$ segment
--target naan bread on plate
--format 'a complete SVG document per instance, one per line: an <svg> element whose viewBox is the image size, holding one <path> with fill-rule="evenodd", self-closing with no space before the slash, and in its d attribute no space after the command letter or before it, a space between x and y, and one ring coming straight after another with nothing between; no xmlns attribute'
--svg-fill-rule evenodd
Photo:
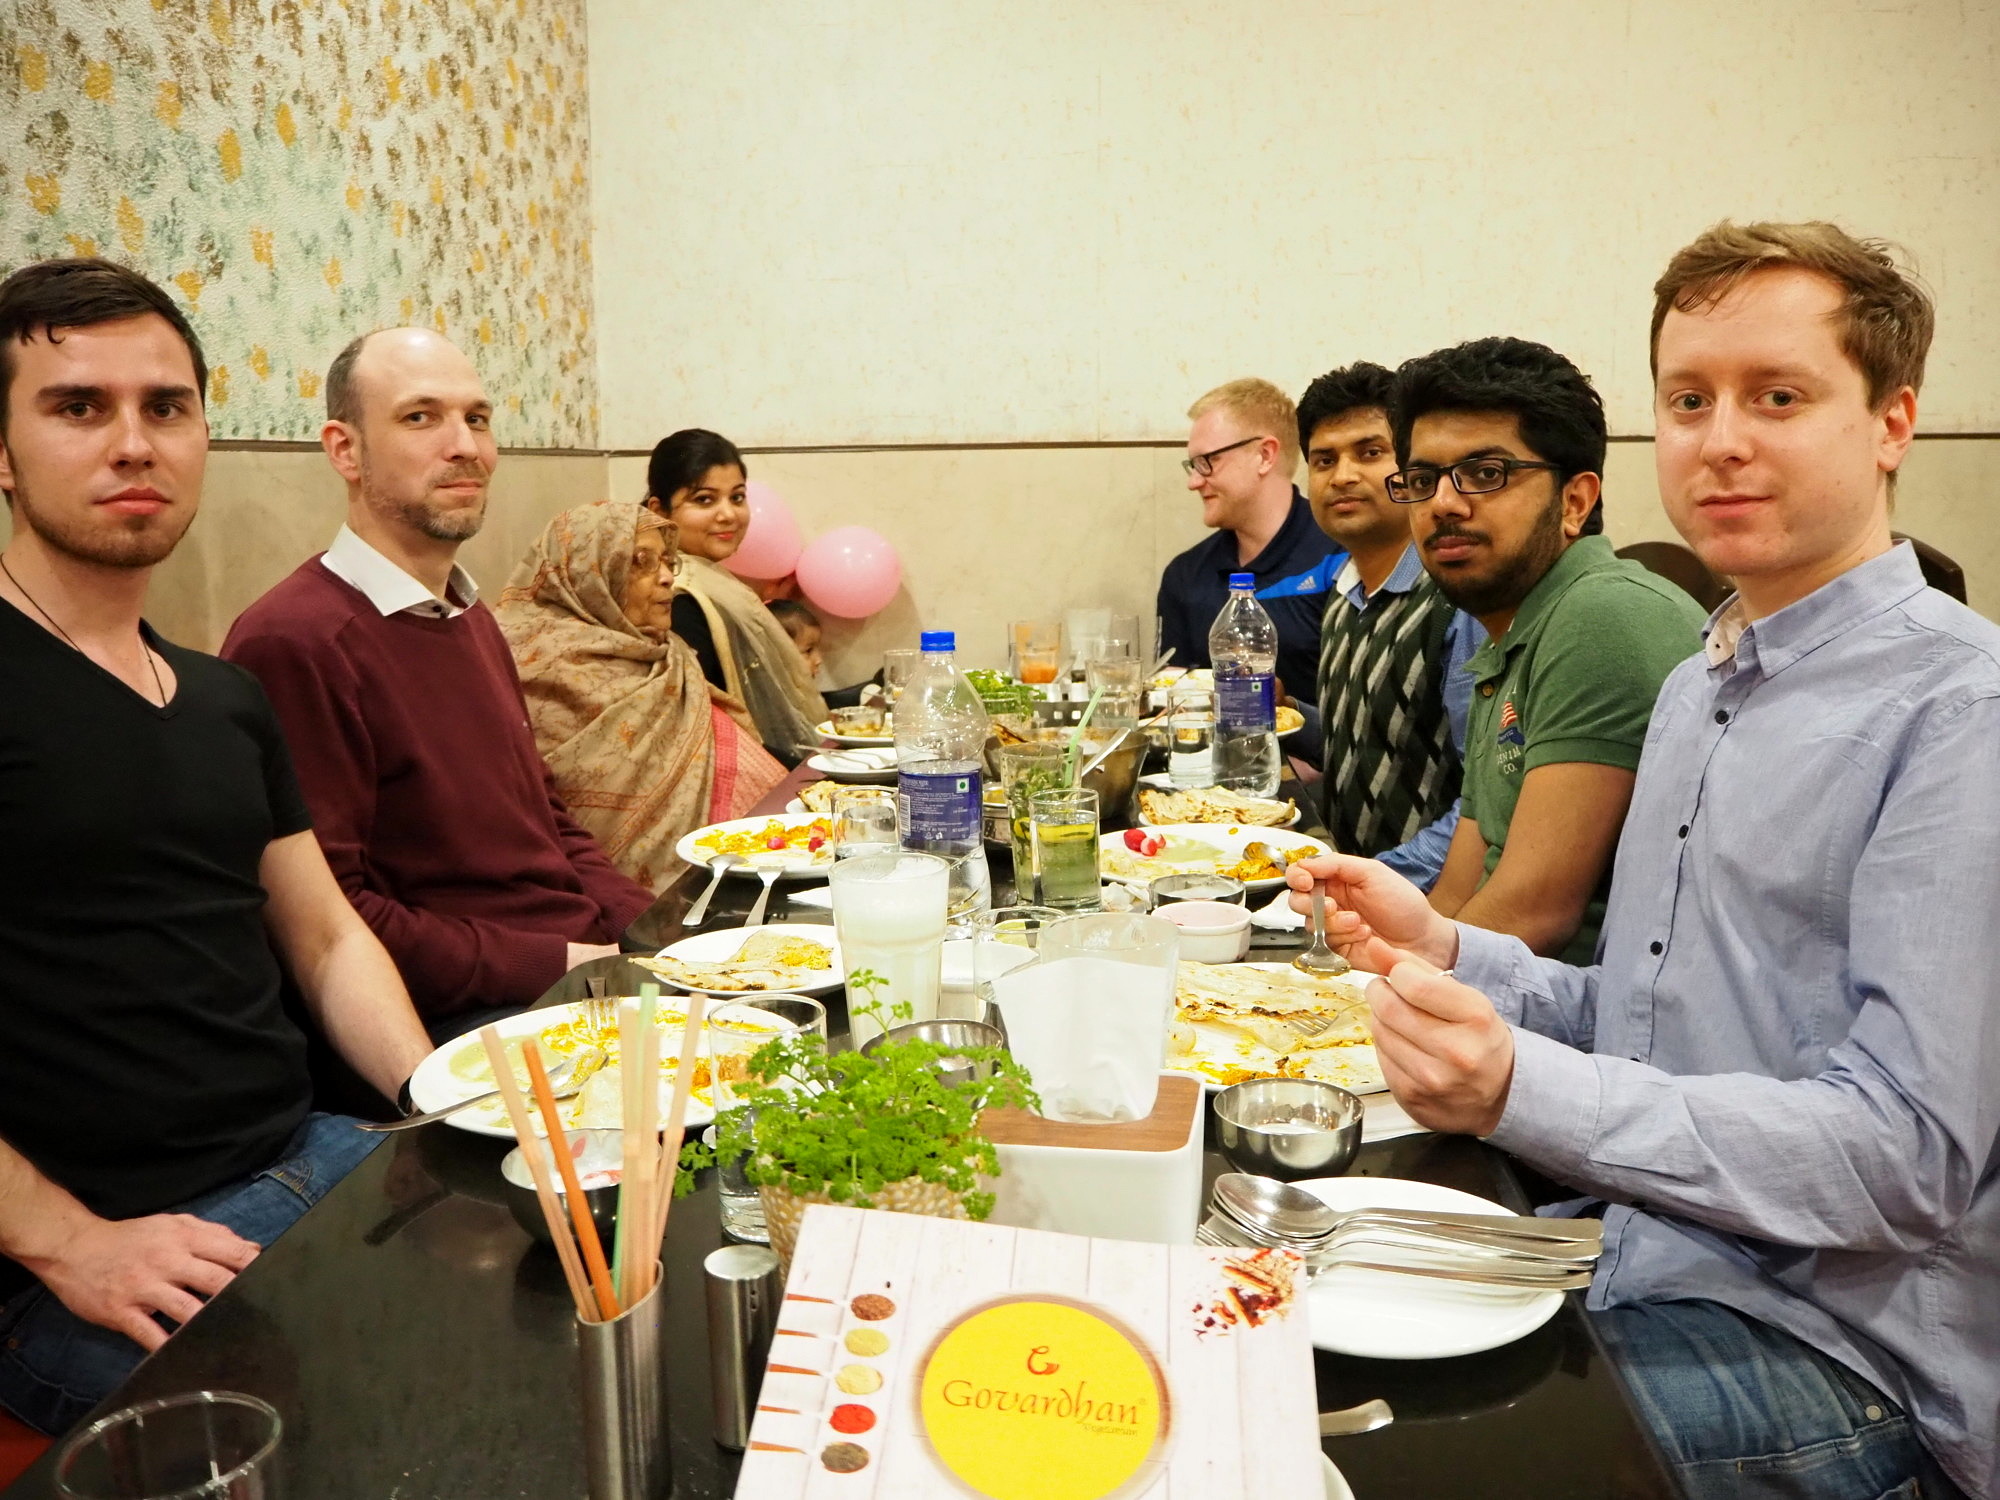
<svg viewBox="0 0 2000 1500"><path fill-rule="evenodd" d="M800 789L799 800L807 811L821 817L832 815L834 796L841 784L828 780L819 780L805 785Z"/></svg>
<svg viewBox="0 0 2000 1500"><path fill-rule="evenodd" d="M1288 825L1298 813L1294 801L1248 797L1223 788L1165 791L1145 787L1138 795L1143 815L1153 824L1207 823L1275 827Z"/></svg>
<svg viewBox="0 0 2000 1500"><path fill-rule="evenodd" d="M706 991L735 992L780 992L827 983L831 978L833 951L825 944L789 935L775 929L763 928L753 934L733 958L720 961L693 961L666 956L633 958L635 963L679 984Z"/></svg>
<svg viewBox="0 0 2000 1500"><path fill-rule="evenodd" d="M1233 1026L1248 1033L1274 1051L1289 1052L1372 1044L1367 1003L1362 987L1340 978L1313 978L1291 969L1265 969L1244 965L1208 965L1183 962L1178 968L1176 987L1177 1019L1182 1022L1209 1022ZM1335 1024L1323 1034L1306 1040L1287 1022L1293 1019L1332 1020Z"/></svg>

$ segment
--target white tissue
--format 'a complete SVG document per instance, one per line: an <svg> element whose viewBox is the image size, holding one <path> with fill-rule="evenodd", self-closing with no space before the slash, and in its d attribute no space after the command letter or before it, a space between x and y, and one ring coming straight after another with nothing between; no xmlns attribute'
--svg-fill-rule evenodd
<svg viewBox="0 0 2000 1500"><path fill-rule="evenodd" d="M1092 957L1068 957L1027 965L992 981L993 995L1005 1022L1010 1053L1030 1072L1046 1118L1074 1122L1103 1123L1147 1118L1153 1110L1173 1001L1173 969Z"/></svg>
<svg viewBox="0 0 2000 1500"><path fill-rule="evenodd" d="M1291 890L1287 888L1280 891L1272 902L1250 914L1253 926L1269 930L1298 931L1306 926L1306 917L1290 907Z"/></svg>

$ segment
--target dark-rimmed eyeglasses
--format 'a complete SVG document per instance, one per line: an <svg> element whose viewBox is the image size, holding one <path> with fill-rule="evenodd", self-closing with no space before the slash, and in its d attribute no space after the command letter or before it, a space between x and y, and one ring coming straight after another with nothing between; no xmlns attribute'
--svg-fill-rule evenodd
<svg viewBox="0 0 2000 1500"><path fill-rule="evenodd" d="M1401 504L1418 503L1434 499L1444 476L1449 475L1453 487L1462 495L1489 493L1505 488L1517 472L1536 470L1560 472L1560 465L1543 461L1532 461L1494 456L1483 456L1467 459L1444 468L1428 465L1411 465L1387 477L1386 488L1390 499Z"/></svg>
<svg viewBox="0 0 2000 1500"><path fill-rule="evenodd" d="M1245 438L1191 458L1181 460L1181 466L1185 473L1199 474L1203 477L1210 477L1214 470L1214 461L1226 452L1265 440L1262 434Z"/></svg>

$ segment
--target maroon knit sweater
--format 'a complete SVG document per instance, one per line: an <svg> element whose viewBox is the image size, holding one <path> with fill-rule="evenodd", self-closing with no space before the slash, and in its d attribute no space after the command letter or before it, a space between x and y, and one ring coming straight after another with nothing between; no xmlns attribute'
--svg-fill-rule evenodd
<svg viewBox="0 0 2000 1500"><path fill-rule="evenodd" d="M235 622L220 654L254 672L272 701L286 736L320 844L345 892L397 964L421 1015L432 1018L477 1007L530 1004L565 973L567 942L613 943L653 897L619 872L563 807L533 739L511 654L489 610L481 603L452 619L380 614L361 592L328 571L315 557L269 591Z"/></svg>

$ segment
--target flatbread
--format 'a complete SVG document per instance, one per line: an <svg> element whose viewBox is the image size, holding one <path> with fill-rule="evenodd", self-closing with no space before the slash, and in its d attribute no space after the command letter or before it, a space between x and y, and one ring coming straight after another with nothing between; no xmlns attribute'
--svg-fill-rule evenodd
<svg viewBox="0 0 2000 1500"><path fill-rule="evenodd" d="M825 944L766 928L755 932L732 959L717 961L691 961L666 956L633 958L635 963L679 984L702 990L725 992L784 992L827 983L832 977L833 950Z"/></svg>
<svg viewBox="0 0 2000 1500"><path fill-rule="evenodd" d="M1276 827L1288 825L1298 813L1294 801L1250 797L1222 788L1164 791L1146 787L1139 792L1140 808L1148 820L1157 825L1202 823Z"/></svg>
<svg viewBox="0 0 2000 1500"><path fill-rule="evenodd" d="M1294 970L1267 970L1244 965L1180 964L1176 984L1176 1018L1183 1022L1205 1021L1232 1026L1247 1033L1275 1052L1290 1052L1372 1044L1367 1001L1359 985L1337 978L1312 978ZM1288 1021L1309 1019L1335 1022L1325 1033L1307 1040Z"/></svg>

